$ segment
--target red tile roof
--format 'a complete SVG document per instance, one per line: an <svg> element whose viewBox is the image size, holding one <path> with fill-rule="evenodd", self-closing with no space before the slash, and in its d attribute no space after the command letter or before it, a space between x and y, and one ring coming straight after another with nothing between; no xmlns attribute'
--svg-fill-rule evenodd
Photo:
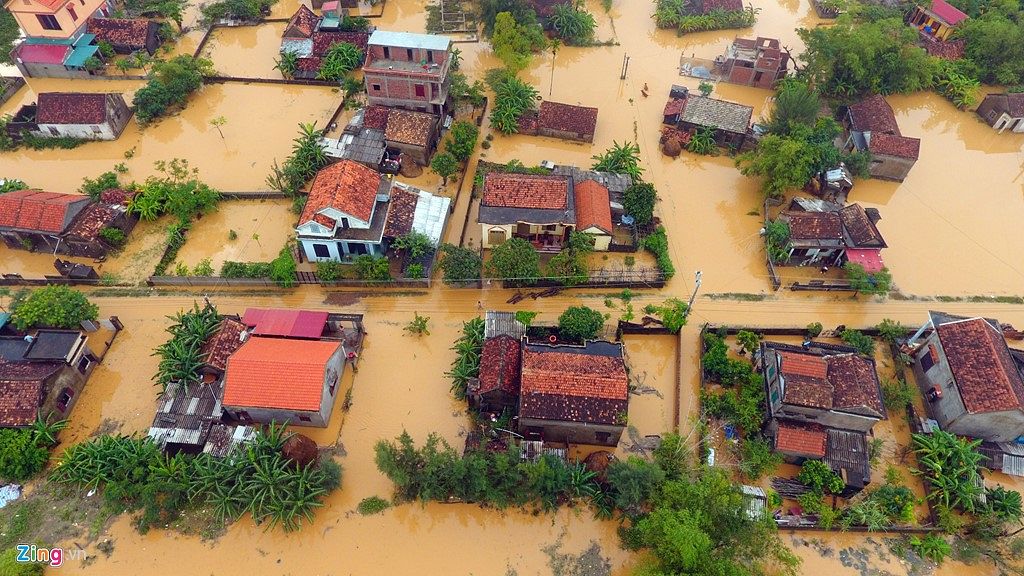
<svg viewBox="0 0 1024 576"><path fill-rule="evenodd" d="M948 60L956 60L961 59L964 55L966 44L965 39L959 39L948 41L931 41L925 42L924 46L928 54L940 58Z"/></svg>
<svg viewBox="0 0 1024 576"><path fill-rule="evenodd" d="M91 200L86 196L77 194L66 194L26 190L21 190L0 195L0 227L55 233L60 233L64 231L70 207L76 203L87 203Z"/></svg>
<svg viewBox="0 0 1024 576"><path fill-rule="evenodd" d="M343 160L319 171L314 180L299 222L303 223L311 221L314 215L326 208L332 208L367 222L371 220L381 177L379 173L365 166L350 160Z"/></svg>
<svg viewBox="0 0 1024 576"><path fill-rule="evenodd" d="M575 352L571 347L548 347L528 344L522 354L520 417L612 425L621 424L620 415L628 411L628 379L620 347L607 343L595 342L587 346L615 346L617 352L615 356Z"/></svg>
<svg viewBox="0 0 1024 576"><path fill-rule="evenodd" d="M396 187L392 187L387 218L385 222L384 237L396 238L411 232L415 215L415 211L419 198L418 194Z"/></svg>
<svg viewBox="0 0 1024 576"><path fill-rule="evenodd" d="M426 148L430 145L434 130L440 118L430 114L399 109L392 109L389 113L385 135L385 139L389 141L418 146Z"/></svg>
<svg viewBox="0 0 1024 576"><path fill-rule="evenodd" d="M44 382L40 380L0 380L0 426L7 427L19 427L31 425L36 419L44 397Z"/></svg>
<svg viewBox="0 0 1024 576"><path fill-rule="evenodd" d="M612 223L609 192L605 186L593 180L585 180L576 183L574 188L577 231L583 231L592 227L596 227L608 234L612 234Z"/></svg>
<svg viewBox="0 0 1024 576"><path fill-rule="evenodd" d="M520 387L521 347L519 340L507 335L502 335L485 340L480 361L479 384L478 394L482 394L499 390L515 395L519 395Z"/></svg>
<svg viewBox="0 0 1024 576"><path fill-rule="evenodd" d="M119 205L126 205L130 199L134 197L135 192L121 189L110 189L101 193L100 197L100 201L106 204Z"/></svg>
<svg viewBox="0 0 1024 576"><path fill-rule="evenodd" d="M77 215L65 233L69 236L84 240L94 240L98 239L100 231L111 224L122 214L109 205L100 203L94 203L87 206Z"/></svg>
<svg viewBox="0 0 1024 576"><path fill-rule="evenodd" d="M319 17L314 13L306 5L300 5L299 9L291 17L283 34L283 38L310 38L315 30Z"/></svg>
<svg viewBox="0 0 1024 576"><path fill-rule="evenodd" d="M790 238L798 240L842 240L842 222L838 212L797 211L783 211L780 216L788 223L790 230Z"/></svg>
<svg viewBox="0 0 1024 576"><path fill-rule="evenodd" d="M245 311L241 322L252 329L255 336L277 336L302 339L319 339L322 335L327 324L328 313L323 311L315 311L284 309L270 309L250 308Z"/></svg>
<svg viewBox="0 0 1024 576"><path fill-rule="evenodd" d="M383 131L387 128L390 110L389 108L377 105L372 105L365 108L363 119L363 124L365 128L379 130Z"/></svg>
<svg viewBox="0 0 1024 576"><path fill-rule="evenodd" d="M859 102L849 106L852 128L857 131L866 132L872 132L873 136L883 132L895 135L901 135L893 110L882 95L875 94Z"/></svg>
<svg viewBox="0 0 1024 576"><path fill-rule="evenodd" d="M863 412L865 410L879 416L884 416L885 412L880 390L880 386L874 364L868 359L855 354L843 354L828 357L828 379L833 387L833 408L852 410Z"/></svg>
<svg viewBox="0 0 1024 576"><path fill-rule="evenodd" d="M539 125L541 129L545 129L578 134L582 136L591 136L595 134L598 112L597 108L579 106L547 101L543 101L540 106L539 117Z"/></svg>
<svg viewBox="0 0 1024 576"><path fill-rule="evenodd" d="M564 176L521 174L491 172L486 175L482 200L482 204L489 206L500 207L562 210L567 208L569 179Z"/></svg>
<svg viewBox="0 0 1024 576"><path fill-rule="evenodd" d="M680 114L685 107L686 101L685 99L671 99L666 104L663 111L663 116L674 116Z"/></svg>
<svg viewBox="0 0 1024 576"><path fill-rule="evenodd" d="M309 72L318 72L321 64L321 59L318 57L302 57L297 59L296 69L300 71Z"/></svg>
<svg viewBox="0 0 1024 576"><path fill-rule="evenodd" d="M325 382L325 375L328 361L340 346L339 342L252 337L227 360L223 404L227 406L309 411L319 411Z"/></svg>
<svg viewBox="0 0 1024 576"><path fill-rule="evenodd" d="M224 318L215 332L205 342L201 351L206 363L215 368L222 371L226 369L226 364L229 357L243 345L241 334L248 327L243 323L230 318Z"/></svg>
<svg viewBox="0 0 1024 576"><path fill-rule="evenodd" d="M929 10L934 14L951 26L955 26L969 17L966 14L944 0L932 0Z"/></svg>
<svg viewBox="0 0 1024 576"><path fill-rule="evenodd" d="M938 325L936 329L940 342L967 411L971 413L981 413L1020 409L1024 406L1024 384L1012 358L1002 334L981 317L968 320L953 321Z"/></svg>
<svg viewBox="0 0 1024 576"><path fill-rule="evenodd" d="M16 48L17 56L27 63L50 64L62 64L71 50L71 46L63 45L29 44L22 43Z"/></svg>
<svg viewBox="0 0 1024 576"><path fill-rule="evenodd" d="M145 19L129 19L91 18L88 24L88 32L96 35L97 40L103 40L114 46L123 46L132 49L140 49L146 47L150 34L150 29L159 25L155 22Z"/></svg>
<svg viewBox="0 0 1024 576"><path fill-rule="evenodd" d="M36 122L40 124L101 124L107 121L106 94L100 93L65 93L52 92L38 94L38 106L36 116Z"/></svg>
<svg viewBox="0 0 1024 576"><path fill-rule="evenodd" d="M870 137L868 148L873 154L884 154L903 158L918 159L920 151L920 139L882 133L872 133Z"/></svg>
<svg viewBox="0 0 1024 576"><path fill-rule="evenodd" d="M844 228L855 246L863 248L874 247L886 247L885 241L875 225L868 216L864 208L858 204L852 204L844 207L840 210L840 217Z"/></svg>
<svg viewBox="0 0 1024 576"><path fill-rule="evenodd" d="M782 360L780 370L785 380L784 402L792 404L825 410L833 409L856 412L883 418L885 414L878 378L873 362L867 358L851 353L834 354L826 356L801 352L776 350Z"/></svg>
<svg viewBox="0 0 1024 576"><path fill-rule="evenodd" d="M344 42L355 45L365 54L369 38L369 33L363 32L335 32L315 31L312 36L313 42L312 55L318 57L323 57L326 53L330 46L336 43Z"/></svg>
<svg viewBox="0 0 1024 576"><path fill-rule="evenodd" d="M825 430L819 426L811 425L800 425L779 421L775 439L775 447L777 451L820 458L825 456L827 437Z"/></svg>

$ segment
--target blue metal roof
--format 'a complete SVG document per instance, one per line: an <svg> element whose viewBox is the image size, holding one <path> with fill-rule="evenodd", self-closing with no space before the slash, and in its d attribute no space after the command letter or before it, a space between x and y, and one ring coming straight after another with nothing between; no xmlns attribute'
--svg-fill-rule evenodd
<svg viewBox="0 0 1024 576"><path fill-rule="evenodd" d="M413 48L433 50L447 50L451 43L451 39L445 36L426 34L418 34L403 32L382 31L378 29L373 32L369 39L369 45L375 45L406 48Z"/></svg>
<svg viewBox="0 0 1024 576"><path fill-rule="evenodd" d="M86 60L95 55L98 51L98 46L92 45L85 46L75 46L72 52L65 58L64 65L70 67L84 67Z"/></svg>

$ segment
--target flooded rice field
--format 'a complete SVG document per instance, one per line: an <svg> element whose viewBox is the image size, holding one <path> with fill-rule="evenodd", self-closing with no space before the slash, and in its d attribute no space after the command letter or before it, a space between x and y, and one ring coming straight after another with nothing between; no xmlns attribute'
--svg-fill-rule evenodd
<svg viewBox="0 0 1024 576"><path fill-rule="evenodd" d="M296 217L291 211L291 201L287 199L265 199L261 200L227 200L220 203L215 212L204 215L195 221L188 233L186 242L179 251L177 261L185 264L191 269L203 259L210 259L213 270L218 271L225 261L256 262L273 260L288 241L293 237Z"/></svg>

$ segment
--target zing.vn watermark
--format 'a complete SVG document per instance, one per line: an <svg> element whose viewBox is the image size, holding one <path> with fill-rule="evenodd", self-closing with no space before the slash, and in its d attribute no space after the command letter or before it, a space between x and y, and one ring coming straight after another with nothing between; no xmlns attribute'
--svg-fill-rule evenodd
<svg viewBox="0 0 1024 576"><path fill-rule="evenodd" d="M73 549L65 551L61 548L40 548L35 545L19 544L16 547L17 552L16 561L20 563L36 563L47 564L52 567L58 567L62 566L65 560L85 560L87 557L86 551L79 549Z"/></svg>

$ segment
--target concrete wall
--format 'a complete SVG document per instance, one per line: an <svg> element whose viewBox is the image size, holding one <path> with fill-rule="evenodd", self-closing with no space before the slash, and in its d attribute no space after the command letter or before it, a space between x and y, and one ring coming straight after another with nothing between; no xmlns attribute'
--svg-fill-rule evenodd
<svg viewBox="0 0 1024 576"><path fill-rule="evenodd" d="M870 173L872 177L876 178L901 182L905 179L911 169L917 160L905 158L881 154L872 154L872 160L870 168Z"/></svg>
<svg viewBox="0 0 1024 576"><path fill-rule="evenodd" d="M421 166L428 166L434 147L433 145L434 139L433 135L430 138L431 145L426 147L418 146L392 141L386 141L386 145L390 148L397 148L404 154L412 158L415 162Z"/></svg>
<svg viewBox="0 0 1024 576"><path fill-rule="evenodd" d="M549 128L539 127L538 130L538 135L543 136L557 138L567 140L592 143L594 138L594 133L589 133L585 134L581 133L555 130Z"/></svg>
<svg viewBox="0 0 1024 576"><path fill-rule="evenodd" d="M15 60L15 64L25 77L36 78L54 78L81 79L94 77L88 71L71 69L66 68L61 64L50 65L46 64L32 64L21 62Z"/></svg>
<svg viewBox="0 0 1024 576"><path fill-rule="evenodd" d="M540 432L545 442L567 443L606 446L617 446L625 426L605 425L600 425L561 421L553 421L528 418L521 418L518 425L519 433L529 438L531 433Z"/></svg>
<svg viewBox="0 0 1024 576"><path fill-rule="evenodd" d="M300 237L299 240L307 261L313 262L324 261L344 261L359 255L357 245L365 247L367 255L382 256L385 250L381 244L374 242L365 242L350 240L342 240ZM325 257L317 256L314 245L321 245L327 247L329 255Z"/></svg>

